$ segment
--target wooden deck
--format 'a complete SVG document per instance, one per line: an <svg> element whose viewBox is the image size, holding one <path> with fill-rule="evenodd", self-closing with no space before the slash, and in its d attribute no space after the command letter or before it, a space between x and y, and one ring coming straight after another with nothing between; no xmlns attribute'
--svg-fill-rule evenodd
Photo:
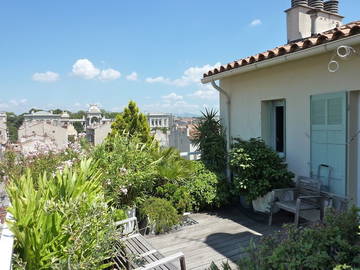
<svg viewBox="0 0 360 270"><path fill-rule="evenodd" d="M227 260L232 267L236 266L236 262L244 253L244 247L246 247L251 239L274 232L280 227L277 225L270 227L264 222L259 223L242 214L237 208L232 209L224 210L217 213L205 213L191 214L190 217L199 223L197 224L182 228L181 230L167 234L158 236L151 236L147 238L150 243L164 255L170 255L180 251L184 253L185 255L187 269L202 270L207 269L213 260L218 265Z"/></svg>

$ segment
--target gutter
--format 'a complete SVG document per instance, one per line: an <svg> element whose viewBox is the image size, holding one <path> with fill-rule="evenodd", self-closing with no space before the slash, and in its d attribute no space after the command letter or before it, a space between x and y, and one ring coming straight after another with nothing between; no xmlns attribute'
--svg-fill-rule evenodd
<svg viewBox="0 0 360 270"><path fill-rule="evenodd" d="M216 84L214 80L213 81L212 79L211 84L213 87L215 89L225 96L226 97L227 109L227 133L227 145L226 143L228 153L230 152L231 136L231 100L230 96L226 91ZM229 155L227 155L227 171L226 169L227 176L229 183L231 180L231 174L229 166Z"/></svg>
<svg viewBox="0 0 360 270"><path fill-rule="evenodd" d="M295 52L276 57L251 64L245 65L247 66L237 68L210 76L206 77L201 80L202 83L205 84L228 77L252 71L277 65L283 63L300 59L328 52L338 48L338 47L342 45L346 45L351 46L351 45L360 44L360 35L355 35L326 43L321 45L317 45L313 47Z"/></svg>

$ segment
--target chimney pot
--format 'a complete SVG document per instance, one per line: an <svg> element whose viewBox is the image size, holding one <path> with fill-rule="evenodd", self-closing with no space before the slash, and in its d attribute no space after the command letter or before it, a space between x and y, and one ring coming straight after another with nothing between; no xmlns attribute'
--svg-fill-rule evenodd
<svg viewBox="0 0 360 270"><path fill-rule="evenodd" d="M307 7L308 3L308 0L291 0L291 4L293 8L294 7L301 5L306 5Z"/></svg>
<svg viewBox="0 0 360 270"><path fill-rule="evenodd" d="M339 1L337 0L330 0L332 1L327 1L324 3L324 7L325 11L326 11L336 14L340 13L339 12Z"/></svg>
<svg viewBox="0 0 360 270"><path fill-rule="evenodd" d="M323 0L309 0L309 6L316 9L324 9L324 4Z"/></svg>

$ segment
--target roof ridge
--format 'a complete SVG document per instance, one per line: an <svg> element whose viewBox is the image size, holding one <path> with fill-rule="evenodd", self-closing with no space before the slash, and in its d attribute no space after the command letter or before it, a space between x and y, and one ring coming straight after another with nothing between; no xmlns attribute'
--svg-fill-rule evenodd
<svg viewBox="0 0 360 270"><path fill-rule="evenodd" d="M307 38L302 39L289 42L289 43L275 47L264 52L243 58L239 59L209 71L203 74L204 78L212 76L216 74L231 70L236 68L240 68L246 65L251 64L269 59L309 48L315 46L341 39L343 38L360 34L360 19L343 25L320 33Z"/></svg>

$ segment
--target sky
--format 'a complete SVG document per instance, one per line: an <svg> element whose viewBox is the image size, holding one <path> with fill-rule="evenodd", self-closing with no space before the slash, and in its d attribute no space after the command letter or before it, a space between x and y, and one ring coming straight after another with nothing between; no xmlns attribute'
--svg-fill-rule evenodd
<svg viewBox="0 0 360 270"><path fill-rule="evenodd" d="M169 112L179 115L198 114L206 108L218 108L218 93L208 85L201 85L200 80L203 73L215 66L264 51L286 43L286 20L284 10L290 7L291 0L229 0L225 1L203 0L75 0L50 1L46 0L0 0L0 111L27 112L31 107L48 110L58 108L74 111L87 108L89 104L98 104L101 108L111 111L121 111L129 100L135 100L143 112ZM345 23L360 19L360 0L340 0L340 12L345 18Z"/></svg>

